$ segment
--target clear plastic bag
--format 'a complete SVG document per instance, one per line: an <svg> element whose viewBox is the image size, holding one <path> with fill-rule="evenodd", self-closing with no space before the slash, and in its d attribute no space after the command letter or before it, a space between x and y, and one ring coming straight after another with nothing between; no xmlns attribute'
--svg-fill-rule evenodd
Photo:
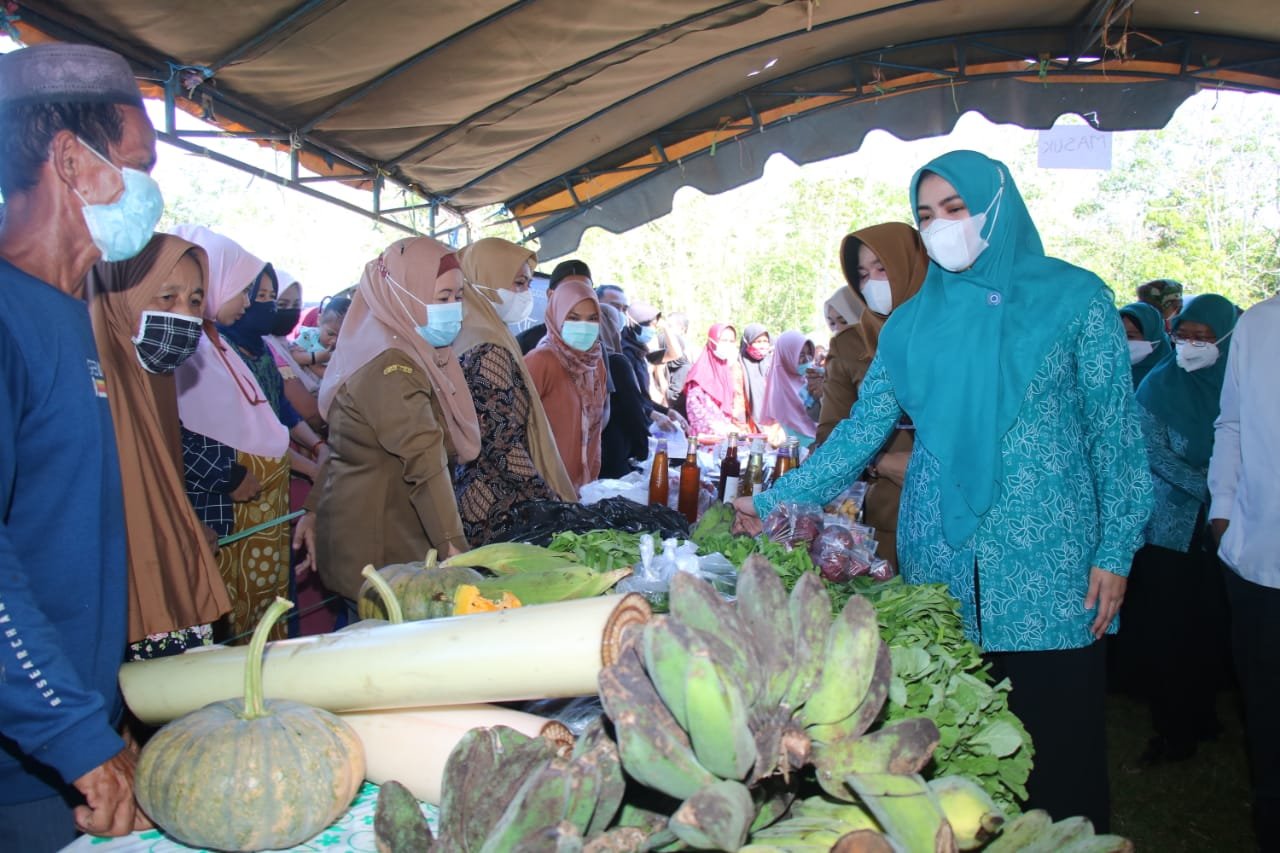
<svg viewBox="0 0 1280 853"><path fill-rule="evenodd" d="M815 504L795 503L785 503L780 505L764 520L763 527L764 534L770 539L793 548L809 548L822 532L824 521L822 509Z"/></svg>
<svg viewBox="0 0 1280 853"><path fill-rule="evenodd" d="M859 574L865 574L865 571L859 572L860 564L855 561L855 546L849 530L841 526L831 526L824 529L817 539L812 542L809 553L815 565L826 580L837 583L846 582Z"/></svg>
<svg viewBox="0 0 1280 853"><path fill-rule="evenodd" d="M656 609L665 610L671 580L677 572L686 572L705 579L725 597L732 597L736 592L737 570L721 553L698 557L696 543L688 540L667 539L663 541L661 553L657 550L658 544L652 536L645 534L640 539L641 560L634 568L633 574L620 582L616 588L619 593L635 592L644 596Z"/></svg>
<svg viewBox="0 0 1280 853"><path fill-rule="evenodd" d="M852 521L843 515L833 514L824 514L822 518L822 527L820 536L826 536L837 541L844 547L849 548L860 547L873 553L876 547L875 528ZM817 540L813 540L816 547Z"/></svg>
<svg viewBox="0 0 1280 853"><path fill-rule="evenodd" d="M867 482L857 480L826 506L826 511L834 515L840 515L852 522L856 522L860 520L868 487Z"/></svg>
<svg viewBox="0 0 1280 853"><path fill-rule="evenodd" d="M869 576L875 580L881 582L887 581L897 576L897 572L889 561L878 558L873 561L870 569Z"/></svg>

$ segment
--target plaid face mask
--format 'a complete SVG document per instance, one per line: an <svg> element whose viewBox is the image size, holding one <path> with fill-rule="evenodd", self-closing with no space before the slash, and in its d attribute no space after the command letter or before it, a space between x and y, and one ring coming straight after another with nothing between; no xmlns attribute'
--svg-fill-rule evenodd
<svg viewBox="0 0 1280 853"><path fill-rule="evenodd" d="M201 319L164 311L143 311L138 334L132 339L138 359L143 368L152 374L171 374L195 352L202 332Z"/></svg>

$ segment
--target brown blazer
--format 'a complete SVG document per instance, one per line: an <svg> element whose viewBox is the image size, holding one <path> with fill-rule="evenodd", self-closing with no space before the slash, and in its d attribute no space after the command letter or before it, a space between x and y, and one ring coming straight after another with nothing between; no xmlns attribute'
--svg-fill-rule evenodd
<svg viewBox="0 0 1280 853"><path fill-rule="evenodd" d="M850 326L833 337L830 343L820 416L814 448L824 442L838 423L848 417L858 398L860 386L870 365L872 354L866 352L866 345L854 326ZM901 489L886 477L869 481L869 489L864 502L864 522L877 528L878 555L897 567L896 535ZM913 445L913 431L896 428L881 452L911 452Z"/></svg>
<svg viewBox="0 0 1280 853"><path fill-rule="evenodd" d="M382 353L350 377L338 391L329 411L329 441L331 455L317 489L322 493L316 501L316 559L321 578L329 589L354 601L363 581L359 573L367 563L379 567L392 563L423 560L428 550L449 543L463 549L468 548L456 504L451 475L454 452L429 380L413 358L393 348Z"/></svg>

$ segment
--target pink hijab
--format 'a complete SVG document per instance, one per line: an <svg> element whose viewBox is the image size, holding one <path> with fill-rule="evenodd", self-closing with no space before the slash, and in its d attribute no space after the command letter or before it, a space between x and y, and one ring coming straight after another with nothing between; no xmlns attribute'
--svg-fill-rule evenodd
<svg viewBox="0 0 1280 853"><path fill-rule="evenodd" d="M606 417L608 401L608 374L603 347L599 339L586 351L577 350L564 341L561 331L567 315L583 300L589 300L599 305L597 297L591 286L582 278L572 277L564 280L549 294L546 312L547 333L535 349L550 351L569 377L581 401L581 430L585 439L582 454L583 471L599 473L601 461L601 437ZM548 412L549 418L554 422L561 414Z"/></svg>
<svg viewBox="0 0 1280 853"><path fill-rule="evenodd" d="M735 341L734 346L736 359L736 328L730 324L716 324L710 327L703 354L694 362L687 379L686 386L697 385L714 400L722 412L731 419L735 417L734 408L734 380L732 368L728 362L719 358L714 351L720 335L727 329L734 331Z"/></svg>
<svg viewBox="0 0 1280 853"><path fill-rule="evenodd" d="M230 239L201 226L181 225L173 229L176 235L202 247L208 255L210 272L204 302L204 331L195 354L176 370L180 421L186 429L213 439L238 451L272 459L282 458L288 449L289 432L277 417L253 373L234 348L221 340L213 323L217 311L231 299L236 298L260 275L266 264Z"/></svg>
<svg viewBox="0 0 1280 853"><path fill-rule="evenodd" d="M417 326L426 323L438 279L450 274L461 286L463 278L456 255L450 247L429 237L399 239L366 265L320 387L318 399L320 413L326 420L337 391L364 366L387 350L398 349L415 360L427 374L436 394L450 439L459 462L473 461L480 453L480 430L473 401L458 359L450 347L433 348L417 331Z"/></svg>
<svg viewBox="0 0 1280 853"><path fill-rule="evenodd" d="M789 431L812 438L816 436L816 424L809 416L802 403L801 394L804 387L804 379L798 370L800 354L806 343L812 343L802 332L792 330L783 333L777 339L770 368L766 378L766 386L762 414L763 423L777 423Z"/></svg>

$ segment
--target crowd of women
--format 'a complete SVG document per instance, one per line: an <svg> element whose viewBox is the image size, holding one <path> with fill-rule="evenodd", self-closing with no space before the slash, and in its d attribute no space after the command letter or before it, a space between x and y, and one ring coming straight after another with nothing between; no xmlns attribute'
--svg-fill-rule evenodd
<svg viewBox="0 0 1280 853"><path fill-rule="evenodd" d="M1272 371L1280 352L1280 303L1275 298L1245 313L1214 293L1188 298L1168 279L1142 285L1138 302L1117 312L1112 292L1093 273L1047 256L1008 167L975 152L951 152L923 167L908 188L916 224L871 224L846 236L838 252L847 283L825 306L832 333L827 354L802 333L716 323L698 354L686 347L687 326L594 281L582 260L564 261L550 274L545 322L515 339L509 329L530 319L534 253L504 240L482 239L458 250L427 237L400 239L367 263L353 292L302 316L303 284L228 238L196 224L153 235L164 201L151 177L156 142L130 68L118 55L81 45L45 45L0 58L0 188L7 205L0 223L0 450L0 619L6 626L5 670L25 674L0 690L0 821L24 849L57 849L79 830L116 836L146 823L132 800L133 751L119 736L118 664L244 637L272 599L315 577L349 605L358 593L360 567L451 554L504 537L529 501L575 501L588 482L629 471L647 456L649 428L807 442L814 452L760 496L736 499L738 529L758 534L762 518L786 502L825 503L861 476L873 481L865 511L906 582L946 584L995 676L1012 680L1011 706L1032 736L1036 756L1027 805L1110 824L1104 718L1105 644L1125 604L1124 648L1154 710L1148 763L1183 759L1216 730L1206 657L1226 624L1243 692L1259 840L1280 838L1280 748L1265 727L1280 700L1280 540L1279 410ZM291 506L303 512L290 542Z"/></svg>
<svg viewBox="0 0 1280 853"><path fill-rule="evenodd" d="M690 353L680 325L614 287L596 288L584 261L562 262L550 276L544 332L527 354L508 328L529 318L535 253L493 237L457 250L427 237L402 239L368 262L354 293L300 319L301 284L224 236L194 225L156 236L138 258L94 267L90 295L125 470L131 572L131 655L146 658L187 648L247 633L271 601L314 566L325 588L350 603L359 595L361 567L417 560L431 548L446 556L502 538L515 511L528 500L573 501L587 482L632 471L648 455L651 425L687 429L693 435L760 435L776 446L794 437L813 449L811 459L764 495L738 501L743 529L784 502L827 501L860 476L871 483L864 510L888 559L912 582L945 582L958 598L969 635L985 649L994 672L1018 685L1010 700L1036 742L1032 803L1108 823L1103 696L1106 662L1100 637L1116 629L1125 599L1127 670L1145 685L1157 734L1143 759L1152 762L1183 759L1216 730L1212 688L1185 693L1187 660L1212 661L1214 631L1227 631L1208 520L1207 470L1236 307L1208 293L1163 312L1143 301L1116 312L1111 291L1091 273L1047 257L1007 168L979 154L958 151L930 164L911 185L920 228L890 222L855 230L838 248L847 285L828 301L829 349L800 332L717 323L699 353ZM311 510L298 525L292 569L288 527L292 502Z"/></svg>

